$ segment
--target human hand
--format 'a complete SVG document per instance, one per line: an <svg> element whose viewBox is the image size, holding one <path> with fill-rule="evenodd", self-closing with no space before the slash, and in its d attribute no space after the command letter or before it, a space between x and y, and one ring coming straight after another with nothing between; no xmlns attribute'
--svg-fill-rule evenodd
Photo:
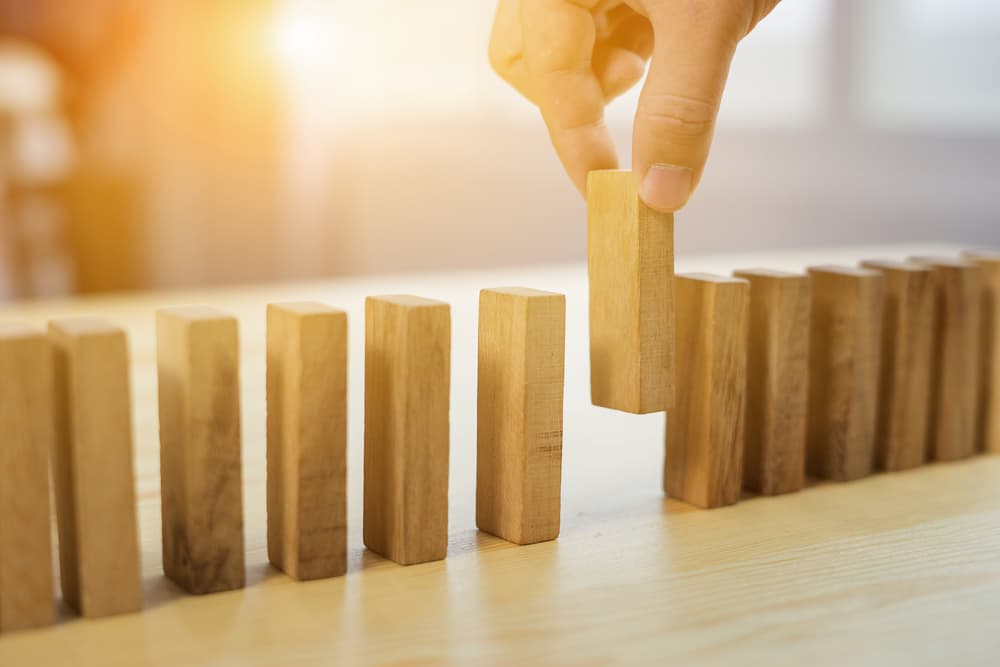
<svg viewBox="0 0 1000 667"><path fill-rule="evenodd" d="M642 79L647 61L652 60L640 98L633 131L633 168L641 198L650 206L661 211L675 211L684 205L699 182L708 154L725 83L736 45L780 0L500 0L491 37L490 62L499 75L539 107L563 166L579 190L585 194L587 174L590 170L616 168L618 160L612 138L604 122L604 106Z"/></svg>

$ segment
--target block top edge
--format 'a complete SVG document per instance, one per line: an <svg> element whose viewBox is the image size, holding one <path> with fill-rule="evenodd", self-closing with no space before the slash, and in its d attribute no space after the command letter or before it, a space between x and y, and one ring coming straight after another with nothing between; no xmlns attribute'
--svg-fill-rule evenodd
<svg viewBox="0 0 1000 667"><path fill-rule="evenodd" d="M486 293L495 293L505 295L529 298L566 297L564 294L524 287L512 286L506 287L485 288L481 290L481 294Z"/></svg>
<svg viewBox="0 0 1000 667"><path fill-rule="evenodd" d="M110 320L98 317L82 316L78 317L58 318L49 321L49 330L65 335L72 336L103 335L124 333L124 329Z"/></svg>
<svg viewBox="0 0 1000 667"><path fill-rule="evenodd" d="M388 295L382 295L368 296L365 302L370 302L374 301L412 308L435 307L450 307L448 303L438 300L406 294L392 294Z"/></svg>
<svg viewBox="0 0 1000 667"><path fill-rule="evenodd" d="M837 265L820 265L807 268L810 275L829 275L859 278L881 278L882 274L878 271L871 269L856 267Z"/></svg>
<svg viewBox="0 0 1000 667"><path fill-rule="evenodd" d="M863 260L858 264L862 268L884 271L897 271L909 273L926 273L930 271L929 267L921 264L903 260Z"/></svg>
<svg viewBox="0 0 1000 667"><path fill-rule="evenodd" d="M695 282L717 284L747 284L747 281L741 278L708 273L693 272L693 273L676 274L676 279L687 280Z"/></svg>
<svg viewBox="0 0 1000 667"><path fill-rule="evenodd" d="M967 260L978 263L1000 264L1000 250L971 250L962 252L962 257Z"/></svg>
<svg viewBox="0 0 1000 667"><path fill-rule="evenodd" d="M25 339L43 336L43 332L40 327L27 322L12 320L4 321L0 320L0 339L9 340Z"/></svg>
<svg viewBox="0 0 1000 667"><path fill-rule="evenodd" d="M970 261L957 257L935 256L916 256L906 259L911 263L932 268L942 268L963 269L974 268L975 264Z"/></svg>
<svg viewBox="0 0 1000 667"><path fill-rule="evenodd" d="M273 309L299 315L329 315L346 314L346 311L320 302L310 301L298 301L294 302L284 302L268 303L267 309Z"/></svg>
<svg viewBox="0 0 1000 667"><path fill-rule="evenodd" d="M733 271L733 276L739 278L745 278L749 277L756 278L768 278L794 280L803 280L807 278L806 274L765 268L749 268L745 269L740 269Z"/></svg>
<svg viewBox="0 0 1000 667"><path fill-rule="evenodd" d="M235 317L230 313L214 307L198 305L190 305L188 306L181 306L160 308L156 312L157 318L167 317L190 322L222 320L235 320Z"/></svg>

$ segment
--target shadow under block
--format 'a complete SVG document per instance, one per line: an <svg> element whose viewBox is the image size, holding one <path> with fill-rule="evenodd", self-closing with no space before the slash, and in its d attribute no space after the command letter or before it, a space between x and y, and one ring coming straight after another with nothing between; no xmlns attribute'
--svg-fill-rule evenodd
<svg viewBox="0 0 1000 667"><path fill-rule="evenodd" d="M480 291L479 308L476 515L479 529L518 544L530 544L554 539L559 535L563 422L565 323L565 299L563 295L522 288L499 288Z"/></svg>
<svg viewBox="0 0 1000 667"><path fill-rule="evenodd" d="M267 306L267 543L270 562L294 578L302 580L339 576L346 572L347 536L346 440L347 436L347 313L316 303L284 303Z"/></svg>
<svg viewBox="0 0 1000 667"><path fill-rule="evenodd" d="M807 425L809 316L810 306L809 280L805 275L766 270L744 270L734 272L734 276L748 281L750 286L747 404L743 467L743 486L751 491L768 495L799 491L805 484L805 456Z"/></svg>
<svg viewBox="0 0 1000 667"><path fill-rule="evenodd" d="M53 478L58 522L61 583L64 601L84 617L99 617L137 611L143 607L133 457L130 374L126 335L122 329L105 320L86 318L56 320L49 323L49 339L53 348L54 369L55 445L53 449Z"/></svg>
<svg viewBox="0 0 1000 667"><path fill-rule="evenodd" d="M664 477L664 488L667 495L703 508L712 508L737 503L741 493L747 358L749 287L746 281L703 274L677 275L675 286L677 313L677 385L685 389L678 393L675 408L668 412Z"/></svg>
<svg viewBox="0 0 1000 667"><path fill-rule="evenodd" d="M977 441L979 450L996 453L1000 453L1000 253L966 253L966 259L977 265L982 272L983 285L980 314L980 348L979 357L980 379L979 399L977 409Z"/></svg>
<svg viewBox="0 0 1000 667"><path fill-rule="evenodd" d="M237 320L220 311L202 306L162 309L157 312L157 358L158 368L163 565L166 576L189 593L202 594L242 588L245 582L241 457L239 352Z"/></svg>
<svg viewBox="0 0 1000 667"><path fill-rule="evenodd" d="M884 277L885 295L882 323L882 335L875 463L878 468L890 471L906 469L921 465L925 462L931 387L931 369L935 299L931 270L911 263L883 261L864 261L861 266L880 272Z"/></svg>
<svg viewBox="0 0 1000 667"><path fill-rule="evenodd" d="M812 301L810 324L810 367L807 454L807 472L816 477L838 481L848 481L869 475L873 468L877 414L884 279L878 271L842 267L817 267L809 269Z"/></svg>
<svg viewBox="0 0 1000 667"><path fill-rule="evenodd" d="M446 303L405 295L370 297L366 301L364 476L364 544L372 551L403 565L439 560L446 558L448 518L450 359L450 307Z"/></svg>
<svg viewBox="0 0 1000 667"><path fill-rule="evenodd" d="M974 264L955 259L925 257L912 260L931 269L935 295L935 325L933 329L929 441L929 459L936 461L948 461L971 457L976 451L976 422L977 396L980 385L979 360L980 309L981 303L982 271Z"/></svg>
<svg viewBox="0 0 1000 667"><path fill-rule="evenodd" d="M32 326L4 322L0 327L0 430L3 434L0 444L0 633L49 625L55 617L50 514L48 457L54 441L52 402L53 398L51 349L43 333Z"/></svg>
<svg viewBox="0 0 1000 667"><path fill-rule="evenodd" d="M658 412L673 407L674 393L673 215L651 210L639 199L631 171L622 170L590 172L588 180L588 253L591 398L594 405L634 413Z"/></svg>

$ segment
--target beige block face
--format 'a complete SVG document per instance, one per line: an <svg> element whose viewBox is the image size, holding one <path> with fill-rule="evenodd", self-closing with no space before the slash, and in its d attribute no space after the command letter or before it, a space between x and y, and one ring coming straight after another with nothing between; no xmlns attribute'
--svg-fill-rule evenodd
<svg viewBox="0 0 1000 667"><path fill-rule="evenodd" d="M979 366L980 373L977 412L977 450L991 453L1000 452L1000 253L968 252L964 257L978 266L982 272L983 286L981 297L980 317Z"/></svg>
<svg viewBox="0 0 1000 667"><path fill-rule="evenodd" d="M594 405L635 413L659 412L671 407L674 399L674 331L673 278L674 270L673 215L657 212L645 206L638 197L631 171L593 171L588 178L588 272L590 293L589 310L591 358L591 392Z"/></svg>

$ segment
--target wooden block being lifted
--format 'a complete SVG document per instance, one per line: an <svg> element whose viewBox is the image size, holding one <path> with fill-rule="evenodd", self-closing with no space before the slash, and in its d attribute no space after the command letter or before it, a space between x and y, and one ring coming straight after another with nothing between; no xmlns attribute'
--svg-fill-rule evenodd
<svg viewBox="0 0 1000 667"><path fill-rule="evenodd" d="M981 324L980 329L979 354L980 384L977 411L977 449L1000 454L1000 253L970 252L965 255L966 259L977 265L982 272L983 286L980 312Z"/></svg>
<svg viewBox="0 0 1000 667"><path fill-rule="evenodd" d="M347 389L347 313L320 304L303 302L268 305L267 313L267 537L270 562L294 578L301 580L338 576L346 571L347 506L346 487Z"/></svg>
<svg viewBox="0 0 1000 667"><path fill-rule="evenodd" d="M1 323L0 328L0 432L3 436L0 446L0 633L49 625L55 620L51 542L48 459L54 442L53 415L53 375L51 350L42 332L32 326L16 323Z"/></svg>
<svg viewBox="0 0 1000 667"><path fill-rule="evenodd" d="M241 457L239 348L237 321L226 313L207 307L178 307L157 311L157 349L159 402L163 561L165 574L188 593L201 594L242 588L245 582Z"/></svg>
<svg viewBox="0 0 1000 667"><path fill-rule="evenodd" d="M878 271L840 267L817 267L809 269L812 301L810 324L810 382L808 424L807 469L812 476L838 481L853 480L870 474L873 468L879 379L884 278Z"/></svg>
<svg viewBox="0 0 1000 667"><path fill-rule="evenodd" d="M591 394L594 405L635 413L659 412L672 407L674 399L673 215L651 210L639 199L631 171L591 171L588 180L588 252Z"/></svg>
<svg viewBox="0 0 1000 667"><path fill-rule="evenodd" d="M979 347L982 270L973 264L956 259L922 257L911 260L931 269L935 295L935 325L933 329L929 441L929 459L936 461L948 461L969 457L976 452L976 414L979 385Z"/></svg>
<svg viewBox="0 0 1000 667"><path fill-rule="evenodd" d="M49 322L49 338L54 350L55 444L53 451L53 477L58 521L61 582L64 600L84 617L98 617L137 611L142 608L142 596L133 459L130 374L126 335L122 329L102 319L75 318Z"/></svg>
<svg viewBox="0 0 1000 667"><path fill-rule="evenodd" d="M448 506L450 369L450 308L448 304L411 295L369 297L366 301L364 493L364 543L370 550L405 565L443 559L447 552Z"/></svg>
<svg viewBox="0 0 1000 667"><path fill-rule="evenodd" d="M747 280L750 286L747 408L743 471L743 483L746 488L762 494L778 494L800 490L804 486L809 362L808 354L810 295L808 276L758 269L734 272L735 277Z"/></svg>
<svg viewBox="0 0 1000 667"><path fill-rule="evenodd" d="M934 320L934 291L930 269L912 263L885 261L863 261L862 267L878 271L883 275L885 291L882 325L882 336L875 462L879 468L890 471L909 469L925 462L931 385L930 378Z"/></svg>
<svg viewBox="0 0 1000 667"><path fill-rule="evenodd" d="M747 358L749 287L746 281L703 274L678 275L675 283L677 311L677 384L685 390L678 393L676 407L667 414L667 425L664 488L668 495L703 508L711 508L737 503L741 491Z"/></svg>
<svg viewBox="0 0 1000 667"><path fill-rule="evenodd" d="M561 485L565 320L565 297L560 294L514 287L482 290L480 294L478 364L477 526L482 530L518 544L528 544L555 539L559 534Z"/></svg>

